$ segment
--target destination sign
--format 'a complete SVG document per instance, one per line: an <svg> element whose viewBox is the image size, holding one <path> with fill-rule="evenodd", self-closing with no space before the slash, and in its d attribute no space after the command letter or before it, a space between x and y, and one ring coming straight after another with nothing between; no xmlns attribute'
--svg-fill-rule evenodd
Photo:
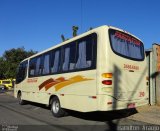
<svg viewBox="0 0 160 131"><path fill-rule="evenodd" d="M133 37L129 35L122 33L118 31L116 31L115 34L116 37L126 41L134 44L140 46L141 42Z"/></svg>

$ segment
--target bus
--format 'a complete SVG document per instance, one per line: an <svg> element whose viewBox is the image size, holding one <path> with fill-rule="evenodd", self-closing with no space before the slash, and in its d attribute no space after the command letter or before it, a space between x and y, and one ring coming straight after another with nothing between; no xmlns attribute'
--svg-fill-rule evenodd
<svg viewBox="0 0 160 131"><path fill-rule="evenodd" d="M136 107L148 104L148 82L147 65L144 50L144 46L140 39L126 31L110 26L105 25L86 32L61 43L48 49L34 55L22 61L17 70L16 85L14 91L14 96L19 99L19 104L23 104L27 101L50 105L53 116L57 117L61 117L65 115L67 109L82 112L105 111L109 111L125 109L136 108Z"/></svg>

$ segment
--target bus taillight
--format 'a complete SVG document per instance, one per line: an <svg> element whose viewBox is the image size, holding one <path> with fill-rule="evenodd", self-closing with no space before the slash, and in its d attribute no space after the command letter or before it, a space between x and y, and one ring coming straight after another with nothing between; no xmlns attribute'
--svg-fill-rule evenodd
<svg viewBox="0 0 160 131"><path fill-rule="evenodd" d="M103 72L102 77L107 78L112 78L112 73L104 73Z"/></svg>
<svg viewBox="0 0 160 131"><path fill-rule="evenodd" d="M104 80L103 79L102 84L107 85L112 85L112 80Z"/></svg>

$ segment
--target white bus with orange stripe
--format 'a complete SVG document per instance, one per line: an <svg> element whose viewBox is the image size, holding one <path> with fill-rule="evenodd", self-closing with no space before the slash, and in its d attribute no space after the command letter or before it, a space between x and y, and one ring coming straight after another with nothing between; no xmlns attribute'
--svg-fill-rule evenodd
<svg viewBox="0 0 160 131"><path fill-rule="evenodd" d="M101 27L91 30L85 33L70 39L62 43L28 58L22 61L19 66L17 74L15 91L14 92L14 96L19 99L19 103L22 104L26 101L30 101L44 104L51 105L51 111L56 118L65 115L65 109L75 110L81 112L102 111L107 111L134 108L144 105L148 103L148 86L147 67L144 52L144 45L138 38L127 32L117 28L109 26L101 26Z"/></svg>

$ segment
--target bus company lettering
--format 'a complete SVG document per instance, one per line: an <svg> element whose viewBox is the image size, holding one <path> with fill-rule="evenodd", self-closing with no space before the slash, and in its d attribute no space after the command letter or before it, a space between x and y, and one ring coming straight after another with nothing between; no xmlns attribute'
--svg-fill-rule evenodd
<svg viewBox="0 0 160 131"><path fill-rule="evenodd" d="M140 45L140 41L130 36L117 31L116 31L115 35L116 37L129 42L132 43L133 43L139 46Z"/></svg>
<svg viewBox="0 0 160 131"><path fill-rule="evenodd" d="M139 66L132 65L126 64L124 64L124 69L130 69L135 70L139 70Z"/></svg>
<svg viewBox="0 0 160 131"><path fill-rule="evenodd" d="M27 80L28 83L33 83L37 82L38 78L34 78L32 79L33 78Z"/></svg>

